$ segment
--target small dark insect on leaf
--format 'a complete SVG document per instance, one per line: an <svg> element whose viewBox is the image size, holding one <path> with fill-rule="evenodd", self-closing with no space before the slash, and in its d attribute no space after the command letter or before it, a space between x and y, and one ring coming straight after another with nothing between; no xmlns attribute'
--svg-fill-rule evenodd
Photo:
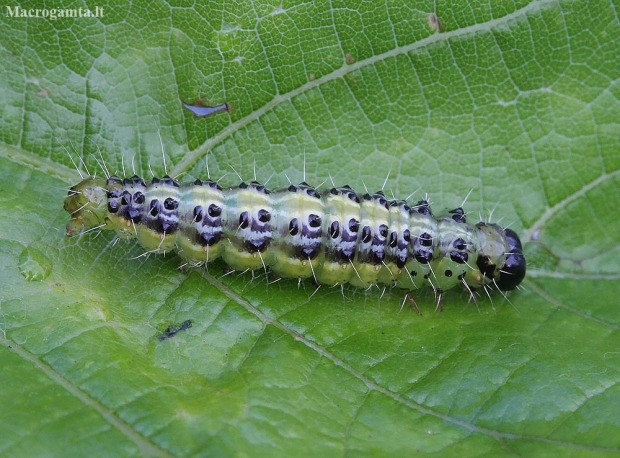
<svg viewBox="0 0 620 458"><path fill-rule="evenodd" d="M189 329L192 325L192 320L187 320L179 325L169 325L166 329L164 333L160 334L157 338L158 341L163 341L169 339L173 337L178 333L185 330Z"/></svg>
<svg viewBox="0 0 620 458"><path fill-rule="evenodd" d="M183 102L183 106L194 114L198 117L206 117L217 113L223 111L230 112L230 106L227 102L214 106L205 105L197 99L193 105Z"/></svg>

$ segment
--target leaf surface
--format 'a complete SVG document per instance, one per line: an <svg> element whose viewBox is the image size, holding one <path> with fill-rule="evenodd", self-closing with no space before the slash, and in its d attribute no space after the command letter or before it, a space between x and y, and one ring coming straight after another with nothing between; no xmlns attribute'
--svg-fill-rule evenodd
<svg viewBox="0 0 620 458"><path fill-rule="evenodd" d="M0 15L0 338L1 367L0 454L8 456L404 456L415 452L423 456L537 455L606 456L620 452L620 313L615 298L620 272L620 227L616 207L620 197L620 93L619 88L620 24L614 0L558 1L345 2L178 2L145 4L99 3L105 14L99 18L26 18ZM463 292L449 290L441 313L428 290L416 296L422 315L405 305L400 291L321 288L291 279L269 284L261 274L227 275L223 264L181 273L176 256L147 256L134 243L115 243L111 234L65 239L66 214L61 207L67 188L80 179L70 155L82 169L150 176L150 171L189 178L209 175L229 185L255 176L275 187L304 180L318 185L331 176L336 184L371 190L382 188L400 198L430 195L436 212L465 203L471 220L490 211L523 237L529 268L523 290L510 294L510 302L496 294L474 307ZM232 110L197 119L181 102L228 103ZM189 319L193 325L169 338L157 338ZM58 9L85 6L62 1Z"/></svg>

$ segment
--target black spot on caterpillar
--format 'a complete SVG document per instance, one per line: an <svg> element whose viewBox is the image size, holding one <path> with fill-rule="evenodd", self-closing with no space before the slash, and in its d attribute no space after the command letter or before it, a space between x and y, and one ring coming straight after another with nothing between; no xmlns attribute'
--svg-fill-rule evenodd
<svg viewBox="0 0 620 458"><path fill-rule="evenodd" d="M109 177L89 177L71 188L63 207L72 216L66 227L67 236L93 229L114 230L119 238L135 238L147 252L163 253L175 250L189 265L198 266L220 258L232 269L240 271L269 268L278 277L299 278L313 277L318 284L335 285L347 283L364 288L377 284L402 288L408 291L431 286L439 298L444 291L461 283L473 296L474 289L494 287L501 291L514 290L525 277L526 263L519 238L511 229L484 222L470 225L461 207L435 218L428 202L424 199L411 206L406 201L389 199L380 191L374 194L354 192L348 185L320 191L304 182L272 191L256 181L226 188L211 180L180 183L166 175L148 183L136 175L129 178Z"/></svg>

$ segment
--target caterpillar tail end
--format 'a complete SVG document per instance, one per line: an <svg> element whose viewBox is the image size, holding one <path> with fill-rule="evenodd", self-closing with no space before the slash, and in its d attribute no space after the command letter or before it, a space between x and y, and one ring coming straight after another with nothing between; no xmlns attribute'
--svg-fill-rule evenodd
<svg viewBox="0 0 620 458"><path fill-rule="evenodd" d="M526 272L526 262L522 248L522 244L517 234L507 227L504 231L509 246L509 250L506 254L506 260L503 267L500 270L500 277L497 282L497 286L500 290L505 291L514 290L521 283L525 276Z"/></svg>
<svg viewBox="0 0 620 458"><path fill-rule="evenodd" d="M82 232L83 228L84 228L84 224L81 218L73 218L67 223L66 228L66 230L65 235L68 237L72 237L76 234Z"/></svg>
<svg viewBox="0 0 620 458"><path fill-rule="evenodd" d="M107 203L105 183L104 179L97 177L88 177L76 185L71 187L64 202L64 209L72 216L66 226L66 236L71 237L86 230L96 227L103 227L106 225L105 220L107 212Z"/></svg>

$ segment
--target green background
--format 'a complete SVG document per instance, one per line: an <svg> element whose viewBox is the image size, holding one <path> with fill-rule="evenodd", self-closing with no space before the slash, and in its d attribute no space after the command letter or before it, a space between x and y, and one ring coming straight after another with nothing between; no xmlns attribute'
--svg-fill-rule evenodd
<svg viewBox="0 0 620 458"><path fill-rule="evenodd" d="M3 5L0 23L0 456L8 456L456 456L606 456L620 453L620 311L616 300L620 275L620 4L610 0L574 1L402 1L236 2L154 1L139 5L87 1L62 7L104 7L104 18L46 19L9 17ZM247 180L256 176L273 187L304 179L317 185L332 177L335 184L378 190L388 175L386 190L401 198L429 195L436 211L457 206L472 189L466 207L471 219L492 215L522 235L530 268L522 289L510 295L510 303L497 294L475 306L462 291L450 291L439 313L428 290L416 296L422 315L402 305L402 291L321 288L291 279L268 285L263 275L227 275L220 264L185 273L174 256L144 258L134 243L115 243L111 234L64 238L66 188L80 180L67 151L100 175L99 150L109 170L146 175L164 173L163 148L168 171L185 179L206 176L206 158L211 176L231 185L239 182L231 167ZM228 101L232 112L197 119L180 104L197 99L213 105ZM156 339L168 326L192 319L193 327L166 341ZM59 8L62 2L22 2L21 7Z"/></svg>

